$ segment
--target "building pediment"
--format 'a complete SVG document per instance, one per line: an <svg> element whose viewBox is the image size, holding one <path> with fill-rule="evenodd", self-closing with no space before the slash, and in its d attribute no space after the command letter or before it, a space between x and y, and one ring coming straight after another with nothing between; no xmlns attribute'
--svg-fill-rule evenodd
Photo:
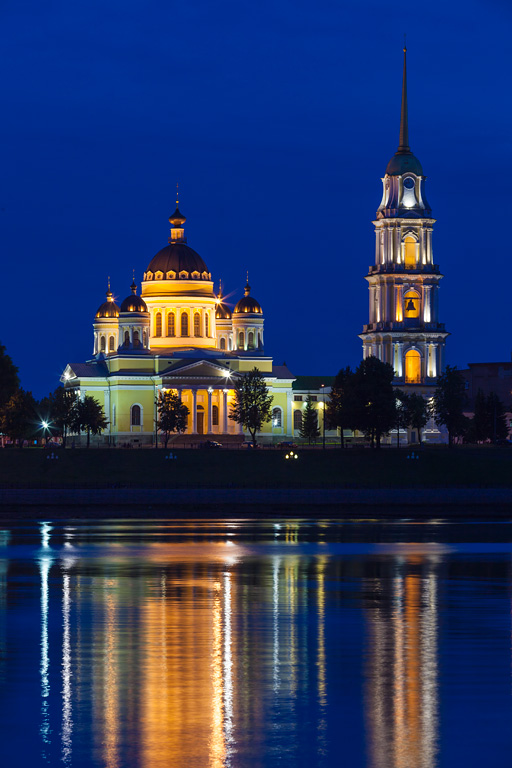
<svg viewBox="0 0 512 768"><path fill-rule="evenodd" d="M227 366L219 364L209 360L203 359L176 365L161 373L162 379L167 381L174 380L192 380L190 379L205 380L218 379L220 381L230 378L239 378L239 374L233 371Z"/></svg>

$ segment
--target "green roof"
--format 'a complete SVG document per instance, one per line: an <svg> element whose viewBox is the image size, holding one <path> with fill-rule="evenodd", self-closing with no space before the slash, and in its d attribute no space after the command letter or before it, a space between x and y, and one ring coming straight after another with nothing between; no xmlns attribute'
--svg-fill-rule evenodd
<svg viewBox="0 0 512 768"><path fill-rule="evenodd" d="M334 382L335 376L331 375L327 376L301 376L299 375L292 384L292 390L307 391L313 391L320 390L323 383L327 387L331 387Z"/></svg>

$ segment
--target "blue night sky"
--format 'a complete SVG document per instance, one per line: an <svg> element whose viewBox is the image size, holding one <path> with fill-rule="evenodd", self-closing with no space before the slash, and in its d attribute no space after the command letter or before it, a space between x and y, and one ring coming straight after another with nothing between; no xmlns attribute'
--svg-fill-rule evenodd
<svg viewBox="0 0 512 768"><path fill-rule="evenodd" d="M266 352L298 374L328 374L360 361L361 345L357 335L368 320L367 269L374 259L373 221L381 196L381 177L398 144L403 32L407 32L410 144L428 176L427 191L435 219L434 259L446 276L440 290L441 319L452 334L447 343L447 362L464 368L468 362L510 360L509 257L510 176L512 171L512 110L510 99L512 5L502 0L390 4L292 0L159 2L155 0L72 3L62 0L45 3L6 0L2 3L1 164L0 214L4 308L0 339L20 369L23 386L39 397L55 387L66 363L86 360L92 353L92 321L110 275L115 296L121 300L128 294L134 267L138 284L151 257L166 244L177 181L180 185L180 208L187 217L186 236L235 303L242 294L247 268L254 295L264 308Z"/></svg>

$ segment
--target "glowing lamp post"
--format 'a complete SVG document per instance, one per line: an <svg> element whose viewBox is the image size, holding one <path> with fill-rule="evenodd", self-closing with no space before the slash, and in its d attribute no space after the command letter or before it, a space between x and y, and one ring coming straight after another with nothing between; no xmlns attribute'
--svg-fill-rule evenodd
<svg viewBox="0 0 512 768"><path fill-rule="evenodd" d="M322 423L323 439L323 449L325 450L326 446L325 441L325 415L326 417L325 408L325 385L321 383L320 387L322 391L322 403L323 419Z"/></svg>

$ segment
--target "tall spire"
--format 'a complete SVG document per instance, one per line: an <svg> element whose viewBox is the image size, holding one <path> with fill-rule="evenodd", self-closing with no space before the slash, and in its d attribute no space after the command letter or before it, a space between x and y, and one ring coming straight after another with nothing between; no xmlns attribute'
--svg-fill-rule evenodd
<svg viewBox="0 0 512 768"><path fill-rule="evenodd" d="M404 55L403 74L402 94L401 111L400 132L398 152L410 152L408 132L408 116L407 93L407 71L406 56L407 50L404 39L404 46L403 51Z"/></svg>

